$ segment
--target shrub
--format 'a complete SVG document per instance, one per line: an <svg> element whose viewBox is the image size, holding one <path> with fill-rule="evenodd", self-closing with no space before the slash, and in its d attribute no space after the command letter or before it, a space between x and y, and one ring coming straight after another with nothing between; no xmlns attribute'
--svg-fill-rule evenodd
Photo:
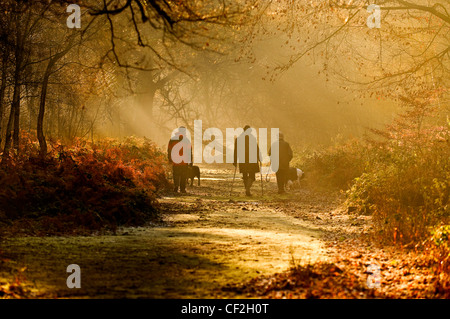
<svg viewBox="0 0 450 319"><path fill-rule="evenodd" d="M363 175L357 178L351 188L347 193L349 206L355 206L360 213L373 213L373 221L377 232L383 240L390 242L411 243L424 239L429 235L428 227L447 220L450 216L449 196L450 184L450 123L446 126L424 126L417 118L418 111L414 109L398 121L391 125L384 131L374 131L382 139L368 141L372 148L370 164Z"/></svg>
<svg viewBox="0 0 450 319"><path fill-rule="evenodd" d="M447 223L450 218L449 196L450 192L450 124L438 125L432 121L435 111L429 104L428 100L424 98L422 102L416 99L404 99L408 106L407 111L399 116L394 122L382 130L370 130L374 134L363 141L350 141L318 152L301 154L294 165L300 165L305 171L306 180L310 183L342 189L346 189L347 205L358 213L371 214L375 230L380 240L389 243L411 244L423 240L429 236L429 228L442 222Z"/></svg>
<svg viewBox="0 0 450 319"><path fill-rule="evenodd" d="M37 150L33 152L32 143L28 143L26 155L12 157L7 163L2 163L0 170L0 182L3 186L0 191L0 219L11 221L19 219L31 219L39 222L44 233L67 233L76 232L81 229L91 230L110 229L115 230L118 225L141 225L146 221L157 216L158 205L157 200L157 192L168 184L164 167L165 158L155 145L147 141L139 141L135 139L129 139L122 143L112 140L106 140L93 144L80 140L69 148L53 142L49 157L43 160L38 157ZM22 144L27 145L26 140Z"/></svg>
<svg viewBox="0 0 450 319"><path fill-rule="evenodd" d="M432 236L427 240L427 249L428 253L426 257L432 270L434 279L433 284L436 295L440 296L447 299L450 298L450 225L444 225L437 228L432 232Z"/></svg>
<svg viewBox="0 0 450 319"><path fill-rule="evenodd" d="M338 143L333 146L320 151L306 152L305 151L296 156L292 162L291 166L300 167L306 174L306 180L311 184L337 189L348 189L355 178L361 175L364 171L366 165L368 149L360 140L353 140L345 143Z"/></svg>

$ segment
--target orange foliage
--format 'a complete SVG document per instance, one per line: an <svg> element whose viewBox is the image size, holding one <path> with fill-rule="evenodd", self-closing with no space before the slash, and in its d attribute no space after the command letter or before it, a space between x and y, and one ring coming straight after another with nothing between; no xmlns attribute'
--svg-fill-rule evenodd
<svg viewBox="0 0 450 319"><path fill-rule="evenodd" d="M129 139L122 143L112 140L101 141L95 144L89 143L80 139L70 146L64 146L58 143L51 143L50 153L44 161L39 158L35 141L26 133L22 133L21 155L9 158L7 162L3 162L0 169L0 182L3 186L0 190L0 221L29 220L39 223L39 228L34 232L47 234L68 233L78 233L82 231L100 230L105 228L115 230L118 225L142 225L145 221L157 217L158 204L156 199L158 191L167 186L164 156L155 145L147 141L140 141L136 139Z"/></svg>

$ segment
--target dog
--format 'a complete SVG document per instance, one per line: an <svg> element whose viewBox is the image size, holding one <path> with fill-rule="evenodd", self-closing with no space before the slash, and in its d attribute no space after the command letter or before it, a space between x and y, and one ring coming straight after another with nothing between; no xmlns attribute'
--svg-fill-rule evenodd
<svg viewBox="0 0 450 319"><path fill-rule="evenodd" d="M285 187L289 186L289 188L292 188L292 186L298 184L303 177L304 177L304 173L301 169L295 168L289 168L288 176L287 177Z"/></svg>
<svg viewBox="0 0 450 319"><path fill-rule="evenodd" d="M192 165L194 166L188 166L187 179L187 184L189 184L189 178L191 181L190 186L193 186L194 178L197 177L198 181L198 186L200 186L200 170L198 166Z"/></svg>

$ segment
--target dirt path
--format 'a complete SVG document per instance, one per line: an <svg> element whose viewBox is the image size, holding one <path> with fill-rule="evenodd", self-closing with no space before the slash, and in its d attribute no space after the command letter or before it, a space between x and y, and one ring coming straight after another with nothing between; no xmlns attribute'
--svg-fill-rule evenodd
<svg viewBox="0 0 450 319"><path fill-rule="evenodd" d="M0 261L0 285L14 277L21 279L36 297L160 298L233 298L238 296L220 289L227 284L243 282L259 275L284 271L294 264L313 262L329 258L334 253L327 249L323 237L335 233L319 215L312 217L311 212L329 217L336 202L322 197L311 206L311 198L298 202L305 203L304 207L286 205L286 201L297 200L305 193L300 190L281 196L275 195L276 189L274 179L264 185L266 195L261 197L259 180L253 187L254 196L250 199L243 196L242 180L236 179L232 200L228 195L232 177L231 170L210 170L202 168L202 185L188 188L189 194L184 196L166 196L161 199L164 224L155 226L121 229L115 235L78 237L27 237L3 239L0 248L6 257ZM82 289L68 289L66 285L66 267L70 264L77 264L81 267Z"/></svg>

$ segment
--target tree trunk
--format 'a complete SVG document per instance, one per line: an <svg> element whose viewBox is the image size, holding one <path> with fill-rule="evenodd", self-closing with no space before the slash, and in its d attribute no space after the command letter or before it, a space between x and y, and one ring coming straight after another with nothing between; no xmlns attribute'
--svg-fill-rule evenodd
<svg viewBox="0 0 450 319"><path fill-rule="evenodd" d="M22 79L22 72L24 53L24 38L23 40L24 34L21 33L19 29L16 29L16 40L14 53L15 57L15 68L13 82L14 80L14 87L13 100L11 106L10 119L9 117L6 133L5 139L5 143L3 155L3 159L8 158L11 145L11 131L14 126L14 146L17 152L19 151L19 134L20 106Z"/></svg>
<svg viewBox="0 0 450 319"><path fill-rule="evenodd" d="M46 100L49 78L52 72L54 66L63 56L67 54L72 47L74 42L74 38L72 38L64 50L58 53L52 57L49 61L43 77L41 89L40 102L38 114L37 125L37 136L40 148L39 153L40 157L43 159L47 156L47 145L45 137L43 130Z"/></svg>
<svg viewBox="0 0 450 319"><path fill-rule="evenodd" d="M5 41L3 54L2 55L2 64L1 75L2 73L0 92L0 148L2 144L2 130L3 116L5 109L5 99L7 84L8 67L10 67L9 59L11 48L9 44ZM10 19L6 19L3 23L3 32L10 32L12 31L10 27L11 23Z"/></svg>
<svg viewBox="0 0 450 319"><path fill-rule="evenodd" d="M16 67L14 77L14 90L12 106L14 108L13 117L13 124L14 128L13 137L13 144L16 151L18 155L19 152L19 135L20 125L19 127L20 119L20 105L21 99L22 77L22 69L23 65L24 53L23 51L24 47L23 43L24 39L23 40L24 35L19 32L17 34L17 42L15 52L16 60L15 58ZM9 153L9 147L8 150Z"/></svg>
<svg viewBox="0 0 450 319"><path fill-rule="evenodd" d="M15 119L16 120L18 120L18 116L16 116L16 113L20 111L20 92L21 86L19 82L19 79L16 78L14 87L13 100L11 106L10 114L6 130L5 142L3 154L3 159L7 158L9 156L9 152L11 147L11 143L12 131ZM18 146L18 142L14 145ZM18 68L16 65L16 69ZM18 147L17 150L18 152Z"/></svg>
<svg viewBox="0 0 450 319"><path fill-rule="evenodd" d="M8 60L9 52L8 47L7 45L7 49L4 51L2 61L2 71L1 69L2 74L0 90L0 146L1 148L2 140L2 127L4 108L4 101L6 90L7 74Z"/></svg>
<svg viewBox="0 0 450 319"><path fill-rule="evenodd" d="M20 136L20 108L21 96L20 98L21 92L21 84L19 84L18 89L17 99L14 103L15 109L16 107L14 114L14 122L13 141L13 145L15 150L17 155L19 152L19 146L20 140L19 142Z"/></svg>
<svg viewBox="0 0 450 319"><path fill-rule="evenodd" d="M51 69L53 66L52 60L50 60L44 75L41 91L39 109L38 113L37 126L37 136L40 148L39 153L40 156L43 160L46 156L47 152L47 145L45 137L43 132L43 128L45 109L46 97L47 93L48 85Z"/></svg>

